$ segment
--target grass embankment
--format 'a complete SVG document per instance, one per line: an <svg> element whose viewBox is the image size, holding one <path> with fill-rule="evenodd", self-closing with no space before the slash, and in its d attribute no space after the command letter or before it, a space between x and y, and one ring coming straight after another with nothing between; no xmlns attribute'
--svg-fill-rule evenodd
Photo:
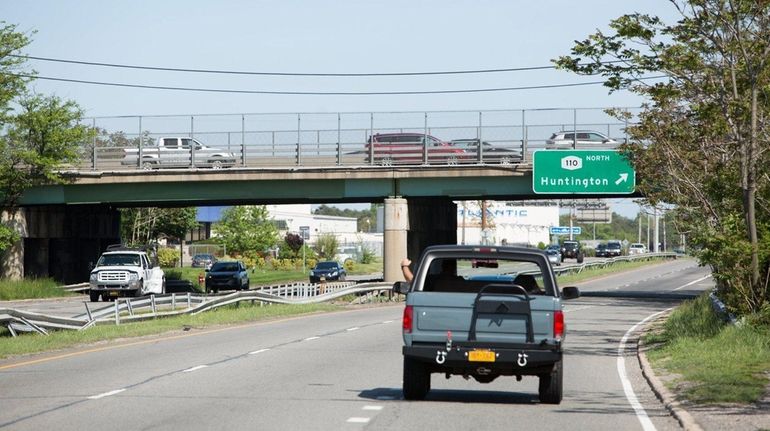
<svg viewBox="0 0 770 431"><path fill-rule="evenodd" d="M326 304L291 305L276 305L262 306L243 303L239 306L231 306L196 315L186 315L134 323L122 324L117 326L109 324L92 327L84 331L52 331L49 336L40 336L36 334L24 334L14 339L6 328L0 328L0 358L48 351L101 341L158 334L174 331L180 331L191 328L200 329L221 325L240 323L319 312L326 312L339 309L338 306Z"/></svg>
<svg viewBox="0 0 770 431"><path fill-rule="evenodd" d="M76 295L76 293L67 292L59 287L58 283L51 279L33 279L29 280L21 280L17 281L5 280L0 280L0 300L38 299L42 298L59 297L63 297Z"/></svg>
<svg viewBox="0 0 770 431"><path fill-rule="evenodd" d="M659 258L652 258L648 260L639 260L623 262L619 262L603 267L591 267L584 269L579 273L573 273L557 274L557 282L560 287L572 285L578 282L615 273L634 269L664 262L664 260Z"/></svg>
<svg viewBox="0 0 770 431"><path fill-rule="evenodd" d="M679 376L671 385L676 387L676 391L694 403L754 403L762 397L767 386L770 366L770 316L765 316L764 322L756 318L750 318L742 325L728 325L723 323L714 312L707 294L686 302L676 309L662 325L644 337L644 341L654 347L647 354L654 368L666 370Z"/></svg>

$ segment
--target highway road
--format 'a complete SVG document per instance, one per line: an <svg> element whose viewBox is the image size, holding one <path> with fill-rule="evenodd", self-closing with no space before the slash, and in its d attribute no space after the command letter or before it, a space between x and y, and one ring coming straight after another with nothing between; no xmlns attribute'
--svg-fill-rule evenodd
<svg viewBox="0 0 770 431"><path fill-rule="evenodd" d="M679 297L671 294L693 294L713 286L707 270L688 260L677 260L577 285L592 296L566 302L565 308L568 331L565 365L565 400L559 405L542 405L537 402L537 378L501 378L488 385L433 374L433 388L425 401L407 402L401 398L401 306L383 306L212 329L200 329L114 343L101 344L36 356L0 361L0 429L27 430L137 429L168 430L252 429L269 430L463 430L527 429L550 430L581 429L603 430L680 429L657 400L640 374L635 352L638 323L679 303Z"/></svg>

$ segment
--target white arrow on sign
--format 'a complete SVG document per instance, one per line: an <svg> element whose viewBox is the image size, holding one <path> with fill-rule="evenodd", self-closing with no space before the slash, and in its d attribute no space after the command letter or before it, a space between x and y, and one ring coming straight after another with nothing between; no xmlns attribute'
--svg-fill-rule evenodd
<svg viewBox="0 0 770 431"><path fill-rule="evenodd" d="M616 185L618 185L622 182L626 182L628 179L629 174L627 173L621 173L619 177L615 182Z"/></svg>

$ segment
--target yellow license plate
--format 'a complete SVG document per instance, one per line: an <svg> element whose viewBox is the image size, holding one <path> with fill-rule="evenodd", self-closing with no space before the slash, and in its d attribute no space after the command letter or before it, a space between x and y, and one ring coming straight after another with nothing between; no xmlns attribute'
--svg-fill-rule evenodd
<svg viewBox="0 0 770 431"><path fill-rule="evenodd" d="M109 294L109 296L118 296L119 294L119 292L115 291L110 291Z"/></svg>
<svg viewBox="0 0 770 431"><path fill-rule="evenodd" d="M495 362L495 352L488 350L474 350L469 352L468 359L471 362Z"/></svg>

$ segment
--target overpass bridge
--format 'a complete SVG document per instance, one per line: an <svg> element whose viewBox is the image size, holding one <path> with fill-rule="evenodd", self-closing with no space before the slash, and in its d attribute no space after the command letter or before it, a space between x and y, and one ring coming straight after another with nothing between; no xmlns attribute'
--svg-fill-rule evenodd
<svg viewBox="0 0 770 431"><path fill-rule="evenodd" d="M132 138L121 131L105 131L84 149L82 162L64 169L67 184L38 187L28 190L20 200L26 211L18 222L25 240L14 249L4 264L5 273L16 268L17 275L53 276L67 282L79 282L106 245L120 241L118 207L153 206L198 206L228 204L248 204L385 202L385 276L387 280L401 278L397 262L404 256L417 257L425 245L456 242L456 210L453 200L516 200L543 199L533 191L533 151L544 148L545 134L570 127L570 123L540 125L525 122L529 111L520 111L523 122L516 124L502 124L514 117L509 111L442 114L454 118L456 122L444 127L432 118L440 114L426 113L386 114L399 117L407 125L397 128L371 113L369 127L348 129L342 128L344 115L336 113L337 129L307 130L307 114L297 114L297 131L247 132L244 114L241 132L228 131L227 142L212 140L213 132L201 131L199 119L191 117L189 135L233 153L235 162L224 170L196 163L195 150L189 150L188 165L148 169L140 163L124 164L124 154L128 148L140 152L150 136L142 127L148 123L147 117L137 117L140 132ZM458 157L433 157L427 142L406 158L395 158L386 163L373 157L376 146L366 147L369 137L385 133L430 135L435 134L486 143L506 154L516 153L520 157L499 157L479 146L464 149ZM573 109L572 127L604 129L617 136L625 123L577 123L578 111ZM579 197L629 197L627 193L587 193ZM547 198L572 198L574 194L549 194ZM157 132L157 136L182 135L170 132ZM538 138L533 130L550 130ZM423 119L422 126L413 124L414 117ZM468 117L474 119L475 124L463 123ZM240 135L241 141L233 142L234 135ZM493 121L498 116L506 121Z"/></svg>

